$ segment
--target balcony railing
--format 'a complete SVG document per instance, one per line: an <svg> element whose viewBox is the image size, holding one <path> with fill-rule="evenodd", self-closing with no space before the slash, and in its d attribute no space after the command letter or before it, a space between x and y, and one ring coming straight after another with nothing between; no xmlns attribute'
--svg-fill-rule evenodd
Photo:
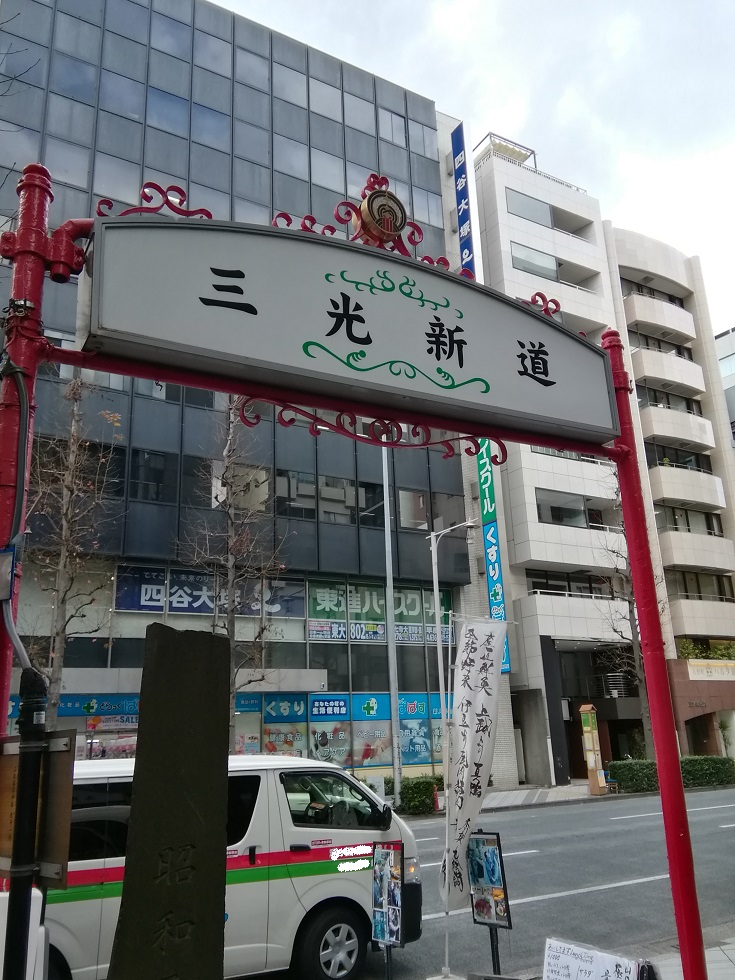
<svg viewBox="0 0 735 980"><path fill-rule="evenodd" d="M598 675L587 678L587 694L590 699L609 698L637 697L639 693L637 684L629 675L619 672L615 672L602 675Z"/></svg>

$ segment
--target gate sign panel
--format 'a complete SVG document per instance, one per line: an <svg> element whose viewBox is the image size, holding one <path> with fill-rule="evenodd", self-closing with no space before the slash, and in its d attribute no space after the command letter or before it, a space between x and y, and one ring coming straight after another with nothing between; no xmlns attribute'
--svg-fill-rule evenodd
<svg viewBox="0 0 735 980"><path fill-rule="evenodd" d="M608 358L602 350L543 315L484 286L391 253L314 234L228 223L121 218L96 221L91 306L84 286L77 325L83 348L180 366L314 396L342 398L400 412L401 408L454 420L547 433L601 443L618 433Z"/></svg>

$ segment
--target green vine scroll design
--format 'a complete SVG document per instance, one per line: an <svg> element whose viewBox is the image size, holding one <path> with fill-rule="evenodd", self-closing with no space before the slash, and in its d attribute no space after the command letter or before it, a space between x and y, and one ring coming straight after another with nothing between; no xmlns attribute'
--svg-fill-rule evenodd
<svg viewBox="0 0 735 980"><path fill-rule="evenodd" d="M330 272L325 274L325 280L331 283L336 282L338 277L342 282L353 286L357 292L368 291L372 294L389 293L396 290L396 284L387 271L377 270L375 274L367 281L349 277L347 270L342 270L338 275ZM441 301L429 299L417 285L416 281L405 275L397 288L400 295L415 301L423 308L428 307L434 311L450 309L451 305L448 297L442 297ZM456 319L463 319L462 311L455 308L454 313Z"/></svg>
<svg viewBox="0 0 735 980"><path fill-rule="evenodd" d="M406 361L398 360L385 361L378 364L363 366L360 362L366 358L367 352L363 350L353 351L343 358L322 344L315 341L309 341L303 344L302 349L307 357L314 358L318 355L313 353L314 349L325 352L345 366L355 371L362 373L372 372L386 367L393 376L413 380L419 375L443 390L455 390L473 384L479 384L481 388L481 393L489 393L491 384L485 379L477 377L464 381L456 381L452 375L441 367L435 368L439 380Z"/></svg>
<svg viewBox="0 0 735 980"><path fill-rule="evenodd" d="M357 292L367 290L373 295L377 293L394 291L396 287L388 272L377 270L375 274L367 281L363 281L350 278L347 274L347 270L342 270L339 274L339 278L344 282L353 286ZM325 280L329 282L334 282L336 277L334 273L326 273Z"/></svg>

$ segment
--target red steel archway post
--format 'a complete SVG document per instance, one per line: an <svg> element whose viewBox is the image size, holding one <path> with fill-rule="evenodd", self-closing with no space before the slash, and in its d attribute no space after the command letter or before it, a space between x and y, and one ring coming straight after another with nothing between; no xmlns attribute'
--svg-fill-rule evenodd
<svg viewBox="0 0 735 980"><path fill-rule="evenodd" d="M79 273L84 265L84 251L74 244L75 239L88 236L94 223L89 219L68 221L48 237L48 213L53 196L49 171L39 163L25 166L17 187L19 202L17 231L0 234L0 256L13 262L9 305L5 326L4 368L0 398L0 547L22 544L33 426L35 384L42 338L42 296L46 270L56 282L67 282L72 273ZM0 703L4 712L9 701L13 649L10 637L0 616ZM26 434L21 432L21 403L13 372L27 390L29 410L26 447L26 473L19 477L18 441ZM21 570L21 548L18 550L11 612L16 619ZM6 719L2 718L0 734L5 734ZM17 503L17 489L21 489L21 501ZM13 534L20 539L11 543Z"/></svg>
<svg viewBox="0 0 735 980"><path fill-rule="evenodd" d="M630 404L631 385L623 360L623 345L617 330L609 329L602 334L602 345L610 359L620 424L620 434L614 444L627 450L617 461L627 545L637 612L656 757L673 903L685 980L706 980L707 974L699 906L697 897L692 850L673 711L641 483Z"/></svg>

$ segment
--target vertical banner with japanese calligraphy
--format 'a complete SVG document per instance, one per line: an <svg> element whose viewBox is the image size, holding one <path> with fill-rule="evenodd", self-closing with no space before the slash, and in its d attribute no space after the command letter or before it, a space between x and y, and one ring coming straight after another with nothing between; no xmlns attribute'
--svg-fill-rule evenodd
<svg viewBox="0 0 735 980"><path fill-rule="evenodd" d="M466 621L460 634L453 678L454 707L452 724L449 728L449 759L447 796L447 810L449 853L442 864L441 887L447 910L455 910L466 906L470 891L467 862L467 844L482 805L489 781L494 750L498 709L498 689L503 648L507 630L506 622L473 619ZM451 867L445 867L448 856Z"/></svg>
<svg viewBox="0 0 735 980"><path fill-rule="evenodd" d="M480 449L477 456L479 488L480 512L483 534L483 542L490 618L496 620L505 620L506 616L497 516L497 511L493 475L490 440L479 439ZM501 673L510 673L510 659L508 639L506 634Z"/></svg>
<svg viewBox="0 0 735 980"><path fill-rule="evenodd" d="M454 178L461 260L462 268L470 271L474 278L475 272L475 264L471 224L468 179L468 169L466 159L463 125L461 122L452 132L451 136L452 152L454 168Z"/></svg>

